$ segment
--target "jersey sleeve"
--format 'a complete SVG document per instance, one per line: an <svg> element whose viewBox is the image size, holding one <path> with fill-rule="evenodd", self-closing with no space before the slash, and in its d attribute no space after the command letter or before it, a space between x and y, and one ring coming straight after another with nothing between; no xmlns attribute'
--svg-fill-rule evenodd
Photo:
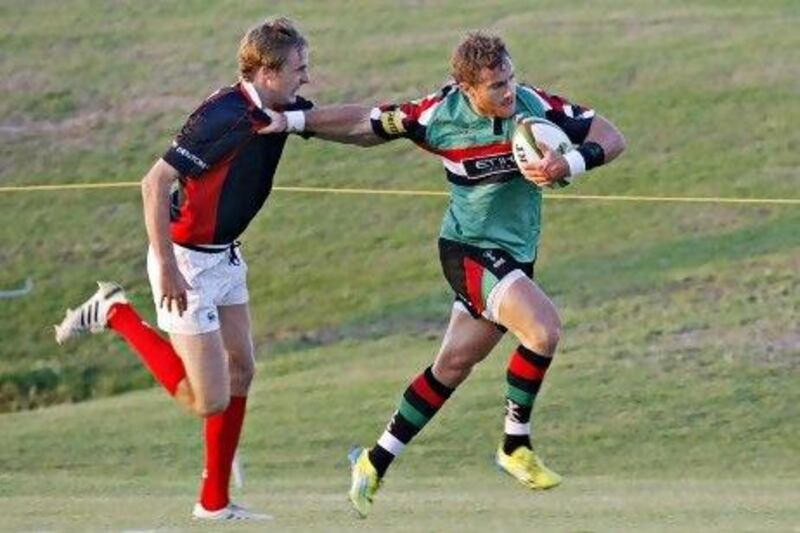
<svg viewBox="0 0 800 533"><path fill-rule="evenodd" d="M199 176L212 167L253 134L254 126L254 116L243 101L226 96L216 97L212 96L191 114L162 158L179 172L183 176Z"/></svg>
<svg viewBox="0 0 800 533"><path fill-rule="evenodd" d="M584 142L595 115L595 111L587 107L573 103L562 97L535 87L529 87L545 108L545 118L559 126L567 135L574 144L580 144Z"/></svg>
<svg viewBox="0 0 800 533"><path fill-rule="evenodd" d="M429 149L426 141L428 128L435 109L442 103L450 90L449 85L438 92L416 100L398 104L385 104L372 109L370 116L373 132L378 136L387 140L402 138L410 139L424 148Z"/></svg>

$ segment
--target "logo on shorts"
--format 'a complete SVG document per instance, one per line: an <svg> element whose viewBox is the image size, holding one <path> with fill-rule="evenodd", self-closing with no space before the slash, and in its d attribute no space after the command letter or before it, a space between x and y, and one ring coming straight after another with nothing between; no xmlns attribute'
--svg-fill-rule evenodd
<svg viewBox="0 0 800 533"><path fill-rule="evenodd" d="M213 311L209 311L207 314L207 318L209 322L213 322L216 321L217 317L215 313Z"/></svg>
<svg viewBox="0 0 800 533"><path fill-rule="evenodd" d="M492 262L493 268L497 269L505 263L505 258L498 258L494 255L492 251L487 251L482 255Z"/></svg>

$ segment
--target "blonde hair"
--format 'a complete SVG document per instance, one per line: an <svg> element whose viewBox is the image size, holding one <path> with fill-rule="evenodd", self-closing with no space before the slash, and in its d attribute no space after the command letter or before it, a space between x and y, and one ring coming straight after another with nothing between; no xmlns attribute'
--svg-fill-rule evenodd
<svg viewBox="0 0 800 533"><path fill-rule="evenodd" d="M262 66L270 70L280 70L287 60L292 50L301 50L307 46L307 41L294 26L291 20L283 17L268 19L261 24L252 28L244 35L239 46L238 57L240 75L246 80L251 81L257 69Z"/></svg>
<svg viewBox="0 0 800 533"><path fill-rule="evenodd" d="M509 58L509 54L505 44L500 37L479 31L469 33L465 39L458 46L451 57L452 76L455 81L475 86L480 80L480 72L485 68L494 69L501 65L505 59Z"/></svg>

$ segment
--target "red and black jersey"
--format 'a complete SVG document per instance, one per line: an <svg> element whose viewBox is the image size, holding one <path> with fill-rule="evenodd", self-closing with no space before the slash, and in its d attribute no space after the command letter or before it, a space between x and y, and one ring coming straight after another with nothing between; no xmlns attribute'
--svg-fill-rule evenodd
<svg viewBox="0 0 800 533"><path fill-rule="evenodd" d="M274 177L288 134L259 135L257 131L270 123L268 117L250 97L241 83L221 89L212 95L192 113L162 158L180 173L178 190L173 194L171 216L171 238L176 244L230 244L242 233L265 202L272 189ZM295 103L280 110L309 110L314 104L298 96Z"/></svg>

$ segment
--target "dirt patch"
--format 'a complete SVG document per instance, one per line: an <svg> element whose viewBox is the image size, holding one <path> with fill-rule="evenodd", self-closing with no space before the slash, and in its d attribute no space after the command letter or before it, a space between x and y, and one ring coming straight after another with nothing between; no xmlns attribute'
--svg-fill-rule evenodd
<svg viewBox="0 0 800 533"><path fill-rule="evenodd" d="M168 95L134 99L123 102L118 105L94 110L85 110L61 121L42 120L38 121L22 119L7 121L0 124L0 141L12 140L25 137L48 136L55 136L72 138L85 136L94 128L103 122L125 123L144 115L179 110L188 112L198 103L194 97Z"/></svg>
<svg viewBox="0 0 800 533"><path fill-rule="evenodd" d="M722 353L725 361L729 363L739 362L760 366L795 370L800 369L800 329L777 331L765 321L757 321L742 326L725 328L719 327L688 329L664 335L648 347L649 356L658 359L685 359L693 354L699 355L705 353Z"/></svg>
<svg viewBox="0 0 800 533"><path fill-rule="evenodd" d="M333 345L346 340L351 341L373 340L396 334L403 334L419 336L428 340L436 340L442 337L447 326L447 320L421 319L404 317L377 322L357 325L329 326L307 331L287 331L270 333L256 339L255 343L259 348L266 346L268 351L272 353L278 353Z"/></svg>
<svg viewBox="0 0 800 533"><path fill-rule="evenodd" d="M43 92L49 87L53 87L53 82L50 76L40 70L26 70L20 69L0 78L0 92L7 93L36 93Z"/></svg>

